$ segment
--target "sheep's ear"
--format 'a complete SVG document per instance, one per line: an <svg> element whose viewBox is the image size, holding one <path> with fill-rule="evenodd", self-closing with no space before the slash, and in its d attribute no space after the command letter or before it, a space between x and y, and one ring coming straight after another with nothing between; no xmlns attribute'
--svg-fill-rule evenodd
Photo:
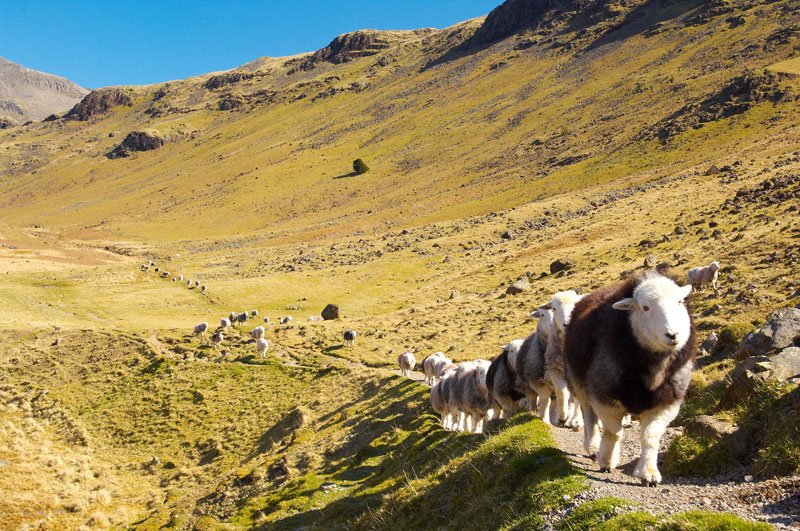
<svg viewBox="0 0 800 531"><path fill-rule="evenodd" d="M680 291L683 299L684 299L689 296L689 295L692 290L692 286L693 285L690 284L680 287Z"/></svg>
<svg viewBox="0 0 800 531"><path fill-rule="evenodd" d="M625 298L613 304L613 308L618 310L627 311L633 310L635 303L633 298Z"/></svg>
<svg viewBox="0 0 800 531"><path fill-rule="evenodd" d="M552 301L551 301L539 307L540 310L551 310L553 309L552 305Z"/></svg>

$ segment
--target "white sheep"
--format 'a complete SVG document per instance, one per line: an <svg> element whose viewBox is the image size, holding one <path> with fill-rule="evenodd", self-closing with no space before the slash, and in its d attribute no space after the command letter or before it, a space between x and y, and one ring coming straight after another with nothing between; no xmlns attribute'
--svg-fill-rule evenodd
<svg viewBox="0 0 800 531"><path fill-rule="evenodd" d="M422 369L425 376L425 382L429 385L433 385L437 379L435 372L436 364L439 360L447 359L443 352L436 352L424 358L421 364Z"/></svg>
<svg viewBox="0 0 800 531"><path fill-rule="evenodd" d="M537 411L537 416L547 423L552 422L548 415L548 410L555 414L555 403L551 403L551 395L553 391L553 384L546 376L545 355L553 325L554 311L550 308L542 307L533 312L532 316L538 319L537 327L534 333L526 338L519 350L516 361L517 387L526 397L529 409Z"/></svg>
<svg viewBox="0 0 800 531"><path fill-rule="evenodd" d="M251 332L251 337L256 340L263 338L265 334L265 329L262 325L257 327L253 328Z"/></svg>
<svg viewBox="0 0 800 531"><path fill-rule="evenodd" d="M179 275L178 280L179 278L179 281L183 282L184 278L184 275Z"/></svg>
<svg viewBox="0 0 800 531"><path fill-rule="evenodd" d="M452 430L456 429L455 417L451 412L450 404L452 392L453 392L456 373L454 364L449 370L445 372L441 379L432 385L430 399L433 409L440 415L442 427L447 430Z"/></svg>
<svg viewBox="0 0 800 531"><path fill-rule="evenodd" d="M286 316L279 319L279 324L283 325L287 325L291 323L293 321L293 317L291 316Z"/></svg>
<svg viewBox="0 0 800 531"><path fill-rule="evenodd" d="M596 454L601 471L610 471L618 466L623 418L628 413L639 414L641 431L641 456L632 474L648 486L658 485L662 479L657 464L660 441L668 425L676 417L689 385L696 350L694 329L686 301L692 289L691 285L681 286L659 273L652 271L619 284L594 291L577 304L566 332L564 347L570 384L582 406L585 427L584 446L588 454Z"/></svg>
<svg viewBox="0 0 800 531"><path fill-rule="evenodd" d="M266 339L262 337L256 341L256 347L258 356L265 359L269 347L269 343Z"/></svg>
<svg viewBox="0 0 800 531"><path fill-rule="evenodd" d="M416 358L412 352L407 351L403 353L398 356L398 363L402 376L407 377L414 368L416 364Z"/></svg>
<svg viewBox="0 0 800 531"><path fill-rule="evenodd" d="M202 322L194 326L194 335L199 335L204 336L209 327L208 323L206 322Z"/></svg>
<svg viewBox="0 0 800 531"><path fill-rule="evenodd" d="M230 319L226 318L222 318L220 321L220 327L224 329L222 330L227 330L227 328L231 326L231 322Z"/></svg>
<svg viewBox="0 0 800 531"><path fill-rule="evenodd" d="M721 267L720 263L718 261L714 261L707 266L691 268L688 272L687 277L688 283L694 288L702 291L707 283L711 283L714 291L717 291L717 285L716 285Z"/></svg>
<svg viewBox="0 0 800 531"><path fill-rule="evenodd" d="M545 354L545 375L552 383L556 398L556 407L557 419L553 422L578 430L583 423L580 405L570 400L570 394L565 373L564 338L567 327L570 321L572 311L576 304L584 297L571 290L555 293L548 307L553 309L553 320Z"/></svg>
<svg viewBox="0 0 800 531"><path fill-rule="evenodd" d="M484 420L490 418L491 410L486 383L486 376L491 362L484 360L477 360L461 365L457 371L457 375L455 392L457 407L459 411L459 428L472 433L482 433Z"/></svg>

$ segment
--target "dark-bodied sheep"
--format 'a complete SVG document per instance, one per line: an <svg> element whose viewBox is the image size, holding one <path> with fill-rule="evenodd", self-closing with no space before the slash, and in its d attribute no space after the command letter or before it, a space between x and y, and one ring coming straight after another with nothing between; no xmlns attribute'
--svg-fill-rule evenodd
<svg viewBox="0 0 800 531"><path fill-rule="evenodd" d="M491 362L484 360L477 360L463 365L464 371L459 367L457 374L455 393L457 406L464 421L463 425L459 423L460 428L472 433L482 433L484 420L490 418L491 407L489 402L488 389L486 385L486 376Z"/></svg>
<svg viewBox="0 0 800 531"><path fill-rule="evenodd" d="M688 306L688 297L692 289L691 285L680 286L670 279L653 271L619 284L594 291L576 304L565 338L565 353L570 384L582 406L585 428L584 446L588 454L594 454L600 436L598 420L602 423L602 435L597 452L597 460L601 470L608 471L618 466L623 417L628 413L639 415L641 430L641 456L632 474L647 485L657 485L661 480L657 458L661 438L667 427L677 414L689 384L696 351L695 333Z"/></svg>
<svg viewBox="0 0 800 531"><path fill-rule="evenodd" d="M250 317L254 318L259 316L259 311L255 309L250 311Z"/></svg>
<svg viewBox="0 0 800 531"><path fill-rule="evenodd" d="M241 312L243 313L239 313L236 317L236 322L240 323L241 324L246 324L248 320L248 313L246 312Z"/></svg>
<svg viewBox="0 0 800 531"><path fill-rule="evenodd" d="M521 399L525 397L517 385L516 369L512 367L510 360L512 353L515 360L524 340L514 340L504 347L502 353L492 360L487 372L486 385L488 389L490 406L498 412L498 418L507 418L517 411Z"/></svg>
<svg viewBox="0 0 800 531"><path fill-rule="evenodd" d="M402 376L407 377L414 368L416 364L416 359L413 353L408 351L403 353L398 356L398 363Z"/></svg>
<svg viewBox="0 0 800 531"><path fill-rule="evenodd" d="M211 335L211 341L215 348L219 348L221 344L224 339L224 336L221 331L218 331Z"/></svg>
<svg viewBox="0 0 800 531"><path fill-rule="evenodd" d="M354 330L345 330L343 334L344 346L348 346L352 347L356 345L355 344L357 336L357 332Z"/></svg>

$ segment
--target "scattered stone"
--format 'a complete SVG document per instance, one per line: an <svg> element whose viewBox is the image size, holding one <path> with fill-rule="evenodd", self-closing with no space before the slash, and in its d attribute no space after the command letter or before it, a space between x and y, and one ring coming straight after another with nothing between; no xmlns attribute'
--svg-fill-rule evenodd
<svg viewBox="0 0 800 531"><path fill-rule="evenodd" d="M531 286L529 281L527 277L523 277L512 284L506 289L506 293L512 295L516 295L529 290Z"/></svg>
<svg viewBox="0 0 800 531"><path fill-rule="evenodd" d="M114 159L127 157L136 152L140 152L158 149L165 144L165 139L154 132L142 131L135 131L128 134L122 142L106 155L108 159Z"/></svg>
<svg viewBox="0 0 800 531"><path fill-rule="evenodd" d="M510 240L514 238L513 234L510 230L506 230L501 234L501 238L505 240Z"/></svg>
<svg viewBox="0 0 800 531"><path fill-rule="evenodd" d="M460 295L458 291L454 290L452 290L449 296L449 299L452 300L459 298Z"/></svg>
<svg viewBox="0 0 800 531"><path fill-rule="evenodd" d="M575 267L576 263L573 259L567 258L562 258L557 260L556 260L550 264L550 273L555 274L564 271L570 270Z"/></svg>
<svg viewBox="0 0 800 531"><path fill-rule="evenodd" d="M340 313L340 309L338 305L333 304L329 304L321 311L321 317L325 320L332 320L339 319Z"/></svg>
<svg viewBox="0 0 800 531"><path fill-rule="evenodd" d="M653 268L657 265L657 260L654 254L649 254L645 257L644 262L644 267L652 269Z"/></svg>
<svg viewBox="0 0 800 531"><path fill-rule="evenodd" d="M673 232L674 234L681 235L686 233L687 232L687 228L683 225L679 225L677 226L676 226Z"/></svg>
<svg viewBox="0 0 800 531"><path fill-rule="evenodd" d="M713 351L719 339L719 338L716 332L712 331L709 335L707 339L700 344L700 349L704 350L709 353Z"/></svg>
<svg viewBox="0 0 800 531"><path fill-rule="evenodd" d="M720 173L720 169L715 165L712 165L706 170L705 175L709 176L710 175L714 175Z"/></svg>
<svg viewBox="0 0 800 531"><path fill-rule="evenodd" d="M800 346L794 343L800 335L800 309L794 308L782 308L773 312L759 329L746 335L738 347L736 353L736 358L740 360L752 356L763 355L775 350L783 349L790 346Z"/></svg>

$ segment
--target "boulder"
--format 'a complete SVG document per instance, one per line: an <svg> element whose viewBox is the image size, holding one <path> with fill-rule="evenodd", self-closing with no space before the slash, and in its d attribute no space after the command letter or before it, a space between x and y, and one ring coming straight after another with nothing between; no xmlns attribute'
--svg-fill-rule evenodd
<svg viewBox="0 0 800 531"><path fill-rule="evenodd" d="M767 383L769 380L769 358L765 356L754 356L741 361L728 375L729 384L719 404L720 409L728 409L743 401L752 395L760 385Z"/></svg>
<svg viewBox="0 0 800 531"><path fill-rule="evenodd" d="M567 258L562 258L557 260L556 260L550 264L550 273L555 274L560 272L569 270L575 267L575 261L571 259Z"/></svg>
<svg viewBox="0 0 800 531"><path fill-rule="evenodd" d="M152 132L144 131L135 131L128 134L122 142L106 155L109 159L113 159L127 157L136 152L148 151L157 149L165 144L165 139L157 134Z"/></svg>
<svg viewBox="0 0 800 531"><path fill-rule="evenodd" d="M501 234L501 238L505 240L510 240L514 238L513 234L510 230L506 230Z"/></svg>
<svg viewBox="0 0 800 531"><path fill-rule="evenodd" d="M321 317L325 320L334 320L339 318L340 314L340 309L338 305L333 304L329 304L321 311Z"/></svg>
<svg viewBox="0 0 800 531"><path fill-rule="evenodd" d="M506 293L512 295L519 294L526 291L530 289L531 285L527 278L528 277L523 277L512 284L506 289Z"/></svg>
<svg viewBox="0 0 800 531"><path fill-rule="evenodd" d="M645 257L644 262L644 267L652 269L653 268L657 265L657 260L654 254L649 254Z"/></svg>
<svg viewBox="0 0 800 531"><path fill-rule="evenodd" d="M764 355L772 351L786 348L792 346L800 346L800 308L782 308L773 312L759 329L746 335L737 348L736 358L740 360L752 356Z"/></svg>
<svg viewBox="0 0 800 531"><path fill-rule="evenodd" d="M783 350L778 354L770 358L771 370L771 378L779 381L783 381L800 376L800 348L796 347L790 347Z"/></svg>
<svg viewBox="0 0 800 531"><path fill-rule="evenodd" d="M719 338L716 332L712 331L709 335L707 339L700 344L700 349L705 351L710 354L714 349L717 344Z"/></svg>
<svg viewBox="0 0 800 531"><path fill-rule="evenodd" d="M732 423L719 419L709 415L700 415L688 421L685 425L685 433L713 441L716 441L730 449L732 454L737 457L743 457L747 454L748 438L746 432Z"/></svg>

